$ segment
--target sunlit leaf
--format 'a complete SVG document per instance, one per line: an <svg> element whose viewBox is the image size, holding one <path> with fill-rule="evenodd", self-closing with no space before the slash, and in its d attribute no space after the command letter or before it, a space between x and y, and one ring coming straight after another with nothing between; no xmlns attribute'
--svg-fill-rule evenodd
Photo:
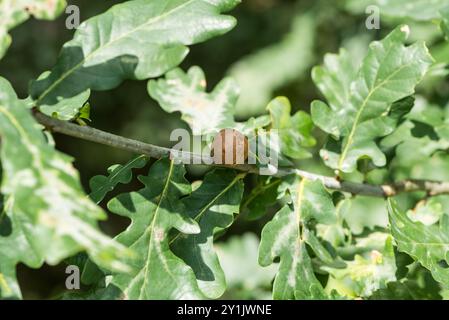
<svg viewBox="0 0 449 320"><path fill-rule="evenodd" d="M404 46L410 30L406 25L396 29L383 40L378 42L373 42L357 74L350 67L350 62L347 55L343 52L340 56L328 56L325 60L325 65L315 68L313 74L314 81L328 100L329 106L320 101L315 101L312 105L312 118L317 125L332 136L326 148L321 151L321 155L329 167L345 172L354 172L358 160L363 157L371 158L376 166L384 166L386 162L386 157L376 144L375 139L392 133L398 122L398 113L411 108L408 99L401 103L394 103L413 94L416 86L421 80L433 61L423 43L417 43L410 46Z"/></svg>
<svg viewBox="0 0 449 320"><path fill-rule="evenodd" d="M45 262L53 265L58 263L63 259L85 249L94 261L100 265L109 269L126 271L130 269L120 260L128 254L125 248L101 233L95 226L97 220L106 218L105 213L85 196L80 184L78 174L73 168L71 158L57 151L47 143L39 125L35 121L25 103L19 100L9 83L1 77L0 82L0 135L2 139L1 152L3 169L1 191L5 198L4 212L0 216L1 225L8 219L12 229L4 236L0 236L0 275L0 280L3 284L2 295L17 294L17 288L4 285L14 276L16 263L22 262L31 267L38 268Z"/></svg>
<svg viewBox="0 0 449 320"><path fill-rule="evenodd" d="M177 111L181 112L183 118L189 125L194 135L199 135L217 132L222 129L230 128L234 128L234 107L239 95L239 89L236 83L231 79L223 79L210 94L206 92L206 80L203 71L198 67L193 67L185 74L180 68L167 73L165 78L157 81L151 80L148 85L148 90L151 97L157 100L162 108L169 113Z"/></svg>
<svg viewBox="0 0 449 320"><path fill-rule="evenodd" d="M204 297L198 286L194 273L191 268L187 265L170 250L169 243L169 232L175 229L185 234L196 234L200 232L198 223L185 214L185 205L180 201L182 197L188 195L191 191L191 186L184 177L185 169L180 165L175 165L173 161L163 159L154 164L147 176L140 176L139 180L146 186L139 191L120 195L109 202L108 207L112 212L131 219L131 224L126 230L117 236L116 240L136 252L136 256L131 258L126 261L134 267L135 273L120 273L114 274L111 283L122 290L125 299L198 299Z"/></svg>
<svg viewBox="0 0 449 320"><path fill-rule="evenodd" d="M356 298L361 297L365 298L371 296L376 290L386 288L388 283L396 280L396 267L392 241L392 236L384 235L383 239L376 238L376 244L381 243L385 243L384 247L381 251L375 250L369 251L363 255L355 255L354 260L350 261L345 261L347 267L339 269L330 267L322 267L323 270L329 272L330 276L326 288L328 292L335 290L340 294L352 298Z"/></svg>
<svg viewBox="0 0 449 320"><path fill-rule="evenodd" d="M449 7L449 4L447 0L434 0L430 1L426 0L377 0L372 4L378 5L381 13L389 16L401 18L409 18L420 21L428 21L434 19L438 19L441 17L438 11Z"/></svg>
<svg viewBox="0 0 449 320"><path fill-rule="evenodd" d="M414 222L407 217L406 213L401 211L394 200L389 200L388 207L391 227L391 231L399 250L407 253L431 272L433 277L445 287L449 287L449 268L447 268L448 261L449 241L449 216L445 214L441 217L439 225L425 225L418 221Z"/></svg>
<svg viewBox="0 0 449 320"><path fill-rule="evenodd" d="M25 21L31 16L33 16L38 19L50 20L55 18L62 12L66 5L66 0L0 0L0 58L2 58L12 41L11 37L8 33L8 31Z"/></svg>
<svg viewBox="0 0 449 320"><path fill-rule="evenodd" d="M320 182L314 182L296 177L290 177L284 184L283 189L289 193L291 198L291 204L285 205L263 229L259 251L259 262L261 266L270 266L276 258L280 258L279 269L274 282L273 295L274 299L329 299L322 286L315 276L311 258L306 248L308 240L307 230L308 222L315 220L321 223L331 223L336 221L335 210L331 198ZM313 243L308 243L313 247Z"/></svg>
<svg viewBox="0 0 449 320"><path fill-rule="evenodd" d="M133 0L118 4L107 11L82 23L77 30L73 39L65 44L55 66L47 76L36 81L31 86L31 95L41 110L50 115L59 115L61 110L66 109L72 104L73 113L65 112L61 115L65 119L72 119L83 105L73 106L73 99L78 101L77 97L88 95L89 90L108 90L118 86L125 79L141 80L160 76L182 62L188 53L187 45L204 41L212 37L223 34L235 26L235 18L219 14L233 8L240 0Z"/></svg>
<svg viewBox="0 0 449 320"><path fill-rule="evenodd" d="M309 115L303 111L299 111L292 116L290 115L291 111L291 106L289 100L284 97L279 97L270 102L267 108L270 113L272 123L270 128L277 130L281 140L281 151L284 155L294 159L301 159L310 157L311 155L305 148L315 146L316 141L312 135L313 124Z"/></svg>

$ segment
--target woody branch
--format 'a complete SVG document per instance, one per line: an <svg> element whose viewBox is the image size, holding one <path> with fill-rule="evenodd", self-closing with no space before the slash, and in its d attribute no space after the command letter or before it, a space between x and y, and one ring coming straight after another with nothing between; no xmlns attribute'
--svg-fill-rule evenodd
<svg viewBox="0 0 449 320"><path fill-rule="evenodd" d="M406 180L384 185L376 185L340 180L333 177L325 176L293 168L280 168L274 176L279 177L294 174L310 180L320 180L327 188L357 195L362 195L376 197L390 197L405 192L411 192L422 191L432 196L443 194L449 194L449 182L444 182L421 180ZM160 158L173 155L174 150L167 148L145 143L113 134L87 126L83 126L49 117L34 109L33 114L37 121L51 131L93 142L128 151L138 154L142 154L152 158ZM250 173L259 174L258 167L251 165L232 165L234 166L212 164L213 166L228 167L238 170ZM207 160L206 163L213 163L213 159L207 159L202 155L187 152L177 153L178 157L184 160Z"/></svg>

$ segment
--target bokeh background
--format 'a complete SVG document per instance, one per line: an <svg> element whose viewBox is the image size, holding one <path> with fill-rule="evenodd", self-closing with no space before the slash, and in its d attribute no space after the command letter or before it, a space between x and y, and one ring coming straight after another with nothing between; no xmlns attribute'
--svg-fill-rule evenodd
<svg viewBox="0 0 449 320"><path fill-rule="evenodd" d="M181 66L184 70L193 65L201 66L207 75L209 89L226 76L234 77L240 84L243 93L235 110L237 118L242 120L255 115L263 114L270 99L278 95L285 95L290 99L295 110L308 110L311 101L321 97L311 80L310 71L313 66L321 63L325 54L338 51L341 46L362 56L371 40L380 38L397 25L397 21L382 20L382 28L378 30L367 30L365 9L369 1L317 0L244 0L232 13L238 20L238 26L226 35L192 47L190 54ZM186 127L178 114L167 114L147 94L145 81L126 81L116 89L105 92L93 92L90 98L92 126L120 135L163 146L170 146L169 135L174 128ZM9 80L21 97L26 98L29 81L53 66L62 45L72 38L74 30L67 30L65 26L67 15L63 14L60 18L52 22L30 20L12 31L13 44L5 58L0 61L0 74ZM252 299L269 298L273 268L263 269L257 266L258 237L262 226L269 219L269 215L260 221L252 222L240 219L218 243L222 263L227 275L229 289L223 298L238 299ZM133 155L123 151L63 136L56 135L55 139L59 149L74 157L74 164L80 172L83 184L88 191L88 179L97 174L104 174L109 166L129 160ZM62 291L65 278L65 264L57 266L45 266L38 270L32 270L22 265L18 267L19 279L25 299L55 297ZM68 2L79 6L82 21L103 12L113 5L123 1L109 0L80 0ZM441 38L436 27L429 24L413 25L414 37L429 40L435 43L435 54L437 58L447 56L447 46L437 46ZM419 90L426 91L432 85L431 98L436 101L447 99L447 84L439 81L437 87L427 81ZM128 222L113 216L101 226L111 237L124 229ZM312 159L301 163L302 167L321 172L325 171L318 159ZM361 200L361 207L384 207L374 200ZM188 172L191 180L200 178L202 170L193 169ZM120 187L117 192L138 188L138 184L134 182L129 185ZM374 222L385 217L380 214L373 217Z"/></svg>

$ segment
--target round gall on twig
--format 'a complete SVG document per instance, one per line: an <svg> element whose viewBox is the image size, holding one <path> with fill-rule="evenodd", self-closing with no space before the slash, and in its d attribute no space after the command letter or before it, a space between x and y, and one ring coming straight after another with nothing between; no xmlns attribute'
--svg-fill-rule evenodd
<svg viewBox="0 0 449 320"><path fill-rule="evenodd" d="M224 164L229 165L244 164L248 158L248 141L247 137L238 131L234 129L222 129L215 137L211 149L211 155L213 158L215 164Z"/></svg>

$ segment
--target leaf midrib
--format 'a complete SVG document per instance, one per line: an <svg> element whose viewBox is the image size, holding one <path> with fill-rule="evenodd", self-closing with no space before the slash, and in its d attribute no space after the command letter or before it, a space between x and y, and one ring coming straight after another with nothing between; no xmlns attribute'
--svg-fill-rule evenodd
<svg viewBox="0 0 449 320"><path fill-rule="evenodd" d="M302 178L297 188L298 195L296 201L297 206L296 215L296 219L298 231L298 238L302 240L302 233L301 228L302 220L301 222L302 216L301 218L302 212L302 203L304 194L304 190L306 181L306 179Z"/></svg>
<svg viewBox="0 0 449 320"><path fill-rule="evenodd" d="M169 11L161 15L151 19L145 23L118 37L114 39L105 45L96 49L90 53L85 57L77 64L73 67L62 74L60 78L58 79L43 92L36 101L36 104L39 105L42 100L54 89L68 77L84 64L87 61L98 52L106 48L137 31L147 26L157 22L163 19L186 6L198 0L188 0L188 1Z"/></svg>
<svg viewBox="0 0 449 320"><path fill-rule="evenodd" d="M144 281L141 288L139 297L143 299L143 293L148 281L148 273L147 271L150 265L151 259L151 254L153 247L153 241L154 229L162 202L166 197L168 188L170 183L173 172L174 164L173 159L170 163L169 171L160 197L151 223L149 227L145 232L149 232L150 234L149 244L147 256L147 260L145 266L142 270L144 278ZM175 279L168 269L167 270L169 275L174 279Z"/></svg>
<svg viewBox="0 0 449 320"><path fill-rule="evenodd" d="M107 177L109 181L111 181L121 174L123 172L129 168L133 169L132 165L138 161L142 159L146 158L145 154L137 157L123 166L115 173L108 177ZM106 189L107 189L105 184L102 185L102 186L95 191L89 194L90 199L91 198L98 193Z"/></svg>
<svg viewBox="0 0 449 320"><path fill-rule="evenodd" d="M26 145L34 145L31 143L31 139L24 127L19 123L14 115L4 106L0 104L0 113L3 113L8 120L9 120L13 127L15 127L20 136L26 141ZM36 153L33 149L27 148L30 154L34 164L37 168L37 174L45 170L42 163L42 160L39 153ZM19 228L28 243L34 252L39 252L35 245L35 242L30 237L29 233L22 229L23 227L20 223L16 228ZM10 195L9 200L14 202L14 195ZM4 213L6 214L6 210Z"/></svg>
<svg viewBox="0 0 449 320"><path fill-rule="evenodd" d="M2 273L0 273L0 288L3 288L5 292L6 295L11 294L12 294L12 289L11 289L6 281L6 280Z"/></svg>
<svg viewBox="0 0 449 320"><path fill-rule="evenodd" d="M298 245L300 245L303 240L302 236L301 227L302 221L301 223L302 204L306 179L302 178L300 182L297 187L297 197L295 200L297 208L295 211L296 224L298 237L294 245L294 253L292 257L292 261L291 265L292 267L289 271L288 275L289 279L293 273L295 275L294 280L295 278L295 285L296 287L296 267L298 263L299 250ZM289 289L290 284L285 283L282 292L282 296L285 297L288 289Z"/></svg>
<svg viewBox="0 0 449 320"><path fill-rule="evenodd" d="M15 127L19 134L26 142L27 146L33 145L33 144L30 137L24 128L17 120L15 116L5 107L1 105L0 106L0 113L3 113L9 120L11 124ZM36 153L33 149L27 148L32 158L34 163L39 170L44 170L39 154L36 154Z"/></svg>
<svg viewBox="0 0 449 320"><path fill-rule="evenodd" d="M242 204L242 208L246 208L257 196L261 194L265 191L274 186L281 183L283 181L279 179L266 185L264 185L259 188L253 193L249 196L247 200Z"/></svg>
<svg viewBox="0 0 449 320"><path fill-rule="evenodd" d="M194 220L198 223L200 219L209 208L220 198L232 188L236 183L242 179L243 179L246 174L244 173L236 176L230 184L216 195L213 199L202 208L195 217ZM181 234L179 231L178 234L170 241L169 245L173 244L180 236Z"/></svg>
<svg viewBox="0 0 449 320"><path fill-rule="evenodd" d="M350 146L352 145L354 136L357 128L359 124L360 118L365 110L369 100L374 93L375 92L399 72L403 69L413 64L413 63L408 63L404 65L399 68L380 83L372 89L363 102L361 107L358 111L350 132L349 136L339 160L338 166L338 170L341 171L344 162L349 151Z"/></svg>

